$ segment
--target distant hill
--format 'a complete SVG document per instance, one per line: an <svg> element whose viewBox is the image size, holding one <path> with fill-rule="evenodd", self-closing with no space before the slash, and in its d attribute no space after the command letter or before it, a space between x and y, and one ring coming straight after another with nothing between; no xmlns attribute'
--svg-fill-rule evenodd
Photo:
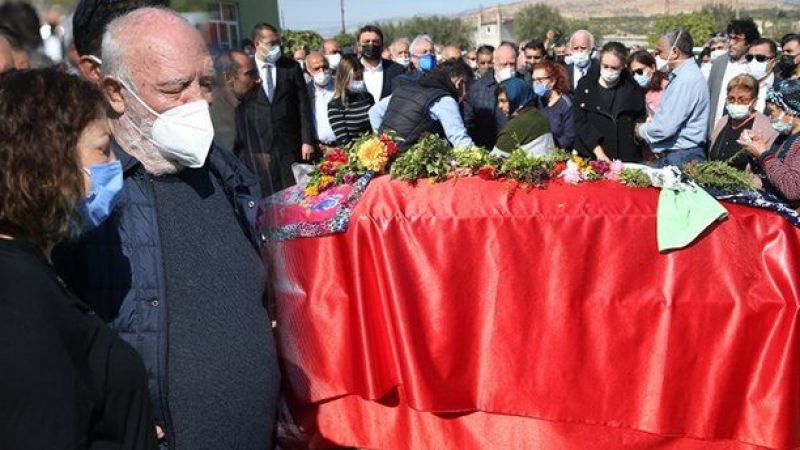
<svg viewBox="0 0 800 450"><path fill-rule="evenodd" d="M483 9L483 14L494 14L498 7L503 17L510 17L524 7L541 3L557 7L563 16L570 19L584 19L635 16L649 16L690 12L699 10L707 5L722 4L738 9L747 10L778 8L784 9L795 8L800 4L800 0L729 0L725 1L715 0L561 0L555 4L549 0L526 0ZM473 9L459 14L465 18L477 17L482 11Z"/></svg>

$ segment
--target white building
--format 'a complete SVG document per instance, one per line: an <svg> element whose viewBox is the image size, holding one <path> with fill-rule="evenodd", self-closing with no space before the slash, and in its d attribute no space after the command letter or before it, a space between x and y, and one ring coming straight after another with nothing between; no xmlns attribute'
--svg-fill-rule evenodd
<svg viewBox="0 0 800 450"><path fill-rule="evenodd" d="M485 45L490 45L497 47L503 41L514 41L514 26L513 17L504 18L500 7L496 7L489 10L481 10L469 18L474 21L475 27L474 41L476 46Z"/></svg>

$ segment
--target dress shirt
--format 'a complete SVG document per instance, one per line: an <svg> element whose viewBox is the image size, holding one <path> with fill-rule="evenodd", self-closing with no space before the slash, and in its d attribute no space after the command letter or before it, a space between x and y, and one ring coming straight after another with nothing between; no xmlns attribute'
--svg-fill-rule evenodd
<svg viewBox="0 0 800 450"><path fill-rule="evenodd" d="M760 82L759 87L759 92L757 100L755 106L755 110L764 114L766 106L766 97L768 92L773 89L773 86L775 81L775 77L774 73L770 73L765 79Z"/></svg>
<svg viewBox="0 0 800 450"><path fill-rule="evenodd" d="M670 81L662 96L661 103L651 122L643 124L639 129L639 136L649 143L653 152L658 153L666 151L691 149L699 147L707 141L707 128L710 105L709 91L704 77L699 67L691 59L687 59L670 74Z"/></svg>
<svg viewBox="0 0 800 450"><path fill-rule="evenodd" d="M373 68L362 60L363 68L363 78L368 92L372 95L375 102L377 103L381 100L381 96L383 88L383 68L382 61L378 61L378 65Z"/></svg>
<svg viewBox="0 0 800 450"><path fill-rule="evenodd" d="M328 104L334 96L333 85L333 81L331 80L326 87L320 87L313 83L313 95L314 101L312 104L312 109L317 140L323 143L332 143L336 142L336 137L329 121L328 114Z"/></svg>

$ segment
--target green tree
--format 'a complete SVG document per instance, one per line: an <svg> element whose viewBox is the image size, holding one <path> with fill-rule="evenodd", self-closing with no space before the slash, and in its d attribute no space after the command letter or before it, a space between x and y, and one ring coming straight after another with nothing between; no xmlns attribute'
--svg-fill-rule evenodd
<svg viewBox="0 0 800 450"><path fill-rule="evenodd" d="M701 14L705 14L712 17L714 24L714 32L724 32L726 29L729 22L736 16L736 12L729 6L721 3L717 3L713 4L706 4L700 11Z"/></svg>
<svg viewBox="0 0 800 450"><path fill-rule="evenodd" d="M281 38L284 48L288 51L293 51L302 46L306 48L306 50L317 50L321 48L322 38L319 34L313 31L303 30L296 31L287 29L281 32Z"/></svg>
<svg viewBox="0 0 800 450"><path fill-rule="evenodd" d="M473 31L471 27L461 19L442 16L431 16L425 17L417 16L410 19L394 22L379 23L379 26L384 33L385 45L389 45L394 39L403 37L411 39L420 34L429 34L436 44L453 45L464 48L471 45Z"/></svg>
<svg viewBox="0 0 800 450"><path fill-rule="evenodd" d="M514 20L515 36L518 41L532 39L544 39L547 29L558 29L565 33L569 30L569 23L563 17L558 9L544 4L535 4L537 5L527 6L516 13Z"/></svg>
<svg viewBox="0 0 800 450"><path fill-rule="evenodd" d="M335 39L343 49L347 47L351 47L355 45L356 39L354 35L345 32L341 32L332 38Z"/></svg>
<svg viewBox="0 0 800 450"><path fill-rule="evenodd" d="M714 18L707 14L700 12L687 14L685 13L663 17L657 20L654 25L654 32L649 36L648 43L651 46L655 46L658 40L663 33L669 29L676 28L683 28L689 31L694 42L695 46L702 46L715 32Z"/></svg>

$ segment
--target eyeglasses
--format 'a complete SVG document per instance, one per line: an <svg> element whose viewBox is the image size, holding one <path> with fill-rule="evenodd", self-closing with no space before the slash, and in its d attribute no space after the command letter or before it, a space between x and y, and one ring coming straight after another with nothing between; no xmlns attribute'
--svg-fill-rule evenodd
<svg viewBox="0 0 800 450"><path fill-rule="evenodd" d="M761 54L757 55L747 54L745 58L747 62L752 62L753 58L754 59L758 62L764 62L770 60L774 58L774 56L769 56Z"/></svg>

